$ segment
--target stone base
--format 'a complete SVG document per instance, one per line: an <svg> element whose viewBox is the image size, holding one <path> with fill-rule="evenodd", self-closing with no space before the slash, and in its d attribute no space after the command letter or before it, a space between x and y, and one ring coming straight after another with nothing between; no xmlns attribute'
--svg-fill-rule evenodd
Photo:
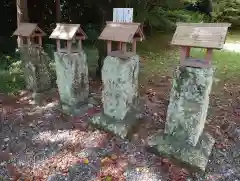
<svg viewBox="0 0 240 181"><path fill-rule="evenodd" d="M138 116L137 111L131 111L133 112L129 112L124 120L117 120L106 115L102 112L90 118L89 117L89 122L106 131L111 132L120 137L124 139L132 133L134 126L136 126L137 122L140 121L137 116Z"/></svg>
<svg viewBox="0 0 240 181"><path fill-rule="evenodd" d="M159 133L153 137L148 140L149 150L154 153L159 155L168 157L179 163L183 164L187 167L191 166L190 168L196 169L198 170L205 171L206 166L208 162L210 154L211 154L212 148L215 142L215 141L212 136L206 133L203 133L199 138L199 140L196 146L192 146L183 141L176 139L176 137L171 136L161 133Z"/></svg>
<svg viewBox="0 0 240 181"><path fill-rule="evenodd" d="M79 102L78 104L74 105L69 105L63 102L60 103L61 110L64 114L73 115L81 115L87 112L88 109L98 105L97 101L95 101L91 96L87 101L83 102Z"/></svg>
<svg viewBox="0 0 240 181"><path fill-rule="evenodd" d="M33 93L32 96L34 103L38 105L41 105L43 101L44 97L44 93Z"/></svg>

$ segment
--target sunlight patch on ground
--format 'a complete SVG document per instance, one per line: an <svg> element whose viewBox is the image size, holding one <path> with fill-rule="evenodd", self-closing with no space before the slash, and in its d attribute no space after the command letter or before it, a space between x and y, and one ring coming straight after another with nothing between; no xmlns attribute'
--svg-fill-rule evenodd
<svg viewBox="0 0 240 181"><path fill-rule="evenodd" d="M222 49L235 52L240 52L240 42L238 43L225 43L224 48Z"/></svg>
<svg viewBox="0 0 240 181"><path fill-rule="evenodd" d="M51 142L67 142L72 143L74 144L78 136L82 137L86 135L86 133L85 132L81 132L77 130L57 130L56 132L50 131L48 131L42 132L37 135L33 137L32 141L36 141Z"/></svg>
<svg viewBox="0 0 240 181"><path fill-rule="evenodd" d="M58 102L56 101L54 102L46 104L48 105L41 106L37 106L32 110L30 111L32 112L28 112L28 115L32 115L39 114L47 110L50 110L54 108L58 105Z"/></svg>

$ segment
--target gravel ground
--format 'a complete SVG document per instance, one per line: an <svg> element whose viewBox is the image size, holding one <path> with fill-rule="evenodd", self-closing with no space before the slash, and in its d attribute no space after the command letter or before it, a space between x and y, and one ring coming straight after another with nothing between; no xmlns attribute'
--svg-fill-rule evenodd
<svg viewBox="0 0 240 181"><path fill-rule="evenodd" d="M165 158L161 158L146 151L145 138L163 127L168 103L168 96L161 95L157 98L151 90L141 101L146 103L143 116L143 122L139 127L133 136L131 141L121 139L109 134L94 128L86 123L85 119L95 113L99 111L98 107L89 109L86 114L78 117L70 117L62 115L57 108L57 102L52 99L41 106L32 105L30 100L26 96L9 102L5 101L2 102L3 108L1 114L0 139L1 150L0 151L0 180L10 180L10 177L40 181L46 180L51 181L92 181L112 181L184 181L188 180L197 181L236 181L240 180L240 129L239 125L234 123L226 125L224 130L229 130L225 134L221 127L221 135L216 135L217 141L211 157L205 174L200 175L195 173L190 178L190 172L180 166L175 165ZM15 169L14 173L4 160L8 160L8 157L1 156L1 153L11 153L12 157L11 162ZM215 123L212 133L217 131ZM231 106L237 108L240 104L238 103ZM169 92L167 86L164 94ZM159 97L165 97L161 100ZM235 115L234 119L238 120Z"/></svg>

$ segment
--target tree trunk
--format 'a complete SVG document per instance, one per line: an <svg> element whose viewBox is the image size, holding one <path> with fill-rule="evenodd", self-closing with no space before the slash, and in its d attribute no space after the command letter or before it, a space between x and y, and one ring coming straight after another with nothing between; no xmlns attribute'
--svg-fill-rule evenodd
<svg viewBox="0 0 240 181"><path fill-rule="evenodd" d="M61 19L61 6L60 8L61 5L60 0L55 0L56 10L56 22L59 23L60 23Z"/></svg>
<svg viewBox="0 0 240 181"><path fill-rule="evenodd" d="M101 78L101 71L103 64L103 62L105 58L107 55L106 42L101 40L102 41L98 41L97 45L99 58L98 59L98 66L96 72L96 76L100 78ZM103 9L101 10L102 14L102 20L101 25L101 29L102 31L105 26L106 19L106 15Z"/></svg>
<svg viewBox="0 0 240 181"><path fill-rule="evenodd" d="M27 0L16 0L17 12L17 26L21 25L19 24L23 22L27 22L29 21L28 10L27 4ZM18 37L18 48L20 45L20 40Z"/></svg>

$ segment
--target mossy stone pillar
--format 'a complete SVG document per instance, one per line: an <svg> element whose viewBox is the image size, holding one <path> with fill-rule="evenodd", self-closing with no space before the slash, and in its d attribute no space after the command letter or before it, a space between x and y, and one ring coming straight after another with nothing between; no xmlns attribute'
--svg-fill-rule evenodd
<svg viewBox="0 0 240 181"><path fill-rule="evenodd" d="M42 93L47 90L48 90L52 87L51 80L50 66L49 68L50 59L49 56L45 53L43 49L37 45L22 45L20 48L20 56L23 63L24 69L24 75L26 87L29 90L34 92L35 93Z"/></svg>
<svg viewBox="0 0 240 181"><path fill-rule="evenodd" d="M157 152L158 154L168 156L182 162L189 164L204 171L208 161L208 158L211 153L212 148L214 144L214 139L208 134L203 132L206 120L209 102L209 95L211 90L213 78L213 68L204 68L182 67L178 67L175 72L173 82L170 98L170 102L168 107L167 118L164 132L150 138L148 143L153 150Z"/></svg>
<svg viewBox="0 0 240 181"><path fill-rule="evenodd" d="M88 69L88 67L86 57L86 55L84 51L77 53L71 53L55 52L54 54L56 67L57 79L57 84L63 111L66 113L71 114L76 114L80 111L81 107L88 103L89 90Z"/></svg>
<svg viewBox="0 0 240 181"><path fill-rule="evenodd" d="M99 114L91 118L90 117L90 122L94 124L123 138L125 138L131 130L136 123L137 119L138 105L138 85L139 63L139 56L135 55L126 59L122 59L118 57L107 56L104 61L104 64L102 70L102 74L103 88L102 93L103 111Z"/></svg>

